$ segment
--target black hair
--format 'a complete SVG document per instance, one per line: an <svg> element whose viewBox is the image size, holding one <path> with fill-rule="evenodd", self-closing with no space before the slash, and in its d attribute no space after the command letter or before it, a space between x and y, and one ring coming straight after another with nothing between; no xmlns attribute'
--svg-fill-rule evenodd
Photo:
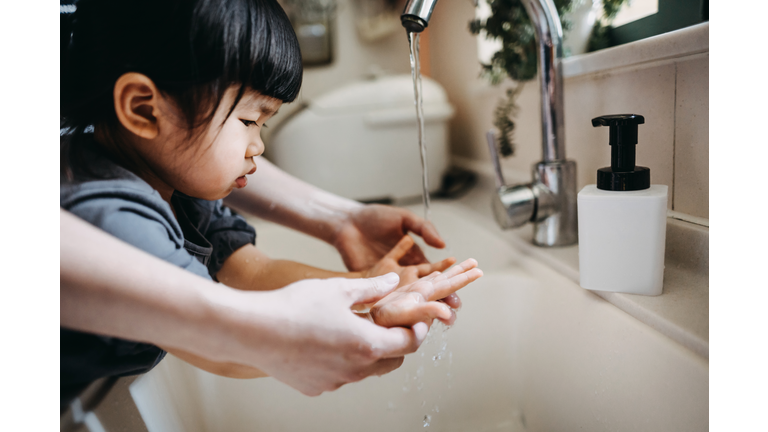
<svg viewBox="0 0 768 432"><path fill-rule="evenodd" d="M286 13L276 0L78 0L75 12L61 19L61 127L74 137L83 133L89 126L103 125L110 131L118 124L113 101L113 90L116 80L126 72L142 73L151 79L158 89L174 101L189 131L210 123L225 92L234 85L240 87L235 100L228 112L228 117L247 90L254 90L265 96L291 103L297 96L301 85L303 71L298 41Z"/></svg>

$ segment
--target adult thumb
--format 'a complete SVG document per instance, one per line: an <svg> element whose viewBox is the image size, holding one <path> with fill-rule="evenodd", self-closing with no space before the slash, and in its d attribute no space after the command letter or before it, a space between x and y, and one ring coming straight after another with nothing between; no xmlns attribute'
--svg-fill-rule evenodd
<svg viewBox="0 0 768 432"><path fill-rule="evenodd" d="M388 294L396 288L399 282L399 277L396 273L392 272L387 274L373 278L363 279L349 279L345 280L346 290L353 305L369 303L373 303L379 300Z"/></svg>

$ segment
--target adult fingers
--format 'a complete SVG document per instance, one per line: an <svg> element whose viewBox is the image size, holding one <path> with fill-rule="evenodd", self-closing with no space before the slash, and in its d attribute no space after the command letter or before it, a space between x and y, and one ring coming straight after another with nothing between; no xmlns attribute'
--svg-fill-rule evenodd
<svg viewBox="0 0 768 432"><path fill-rule="evenodd" d="M428 327L424 322L413 324L412 328L397 327L387 328L371 323L369 328L374 332L369 336L377 348L375 354L379 359L388 358L394 358L403 356L415 352L426 338L428 331Z"/></svg>
<svg viewBox="0 0 768 432"><path fill-rule="evenodd" d="M412 213L408 212L403 217L403 226L407 231L411 231L423 238L426 243L430 246L441 249L445 247L445 243L432 223L416 216Z"/></svg>
<svg viewBox="0 0 768 432"><path fill-rule="evenodd" d="M348 279L340 278L331 280L338 282L346 293L351 301L351 305L370 303L374 303L388 294L396 288L400 280L398 274L391 272L381 276L365 279Z"/></svg>
<svg viewBox="0 0 768 432"><path fill-rule="evenodd" d="M372 365L371 365L370 369L365 376L369 376L373 375L378 376L384 375L388 373L393 371L398 368L402 365L404 360L404 356L398 356L400 357L387 358L379 360Z"/></svg>

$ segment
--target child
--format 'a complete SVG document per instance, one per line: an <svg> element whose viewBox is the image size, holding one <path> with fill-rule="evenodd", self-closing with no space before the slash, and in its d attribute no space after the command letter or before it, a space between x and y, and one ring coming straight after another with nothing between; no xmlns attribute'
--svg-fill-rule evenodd
<svg viewBox="0 0 768 432"><path fill-rule="evenodd" d="M286 261L270 259L255 248L255 230L220 201L235 188L243 188L256 168L254 158L265 150L258 132L282 105L296 99L303 75L297 40L286 15L275 0L182 1L166 0L96 1L79 0L66 53L62 53L62 151L60 206L130 244L199 275L240 289L273 290L303 279L339 277L370 277L396 271L402 279L399 289L370 307L370 318L382 326L407 326L437 318L451 323L455 314L439 301L482 275L472 259L441 274L454 260L401 268L397 262L414 244L407 236L384 258L367 271L341 274ZM61 397L73 396L97 377L144 373L162 359L166 351L151 345L61 329ZM212 362L175 349L172 353L206 370L227 376L253 377L262 375L258 370L244 366Z"/></svg>

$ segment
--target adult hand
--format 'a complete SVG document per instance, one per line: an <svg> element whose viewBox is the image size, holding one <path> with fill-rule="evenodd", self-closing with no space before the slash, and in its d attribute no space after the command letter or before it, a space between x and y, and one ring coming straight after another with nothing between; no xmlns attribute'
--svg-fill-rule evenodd
<svg viewBox="0 0 768 432"><path fill-rule="evenodd" d="M391 250L407 233L411 232L423 238L427 245L437 248L444 248L445 244L433 225L409 211L404 209L385 205L372 204L354 208L350 210L346 219L339 230L333 243L340 253L348 269L352 271L360 271L371 267ZM420 248L414 244L406 254L398 262L402 265L414 265L428 262Z"/></svg>
<svg viewBox="0 0 768 432"><path fill-rule="evenodd" d="M337 389L344 384L361 380L372 375L383 375L402 365L404 355L416 351L426 336L428 328L425 323L419 323L410 328L383 328L358 316L349 309L353 305L375 302L388 294L397 286L399 279L396 274L391 274L371 279L348 279L304 280L275 291L255 293L239 292L225 306L231 319L223 329L239 340L244 350L259 346L258 359L254 365L271 376L310 396Z"/></svg>

